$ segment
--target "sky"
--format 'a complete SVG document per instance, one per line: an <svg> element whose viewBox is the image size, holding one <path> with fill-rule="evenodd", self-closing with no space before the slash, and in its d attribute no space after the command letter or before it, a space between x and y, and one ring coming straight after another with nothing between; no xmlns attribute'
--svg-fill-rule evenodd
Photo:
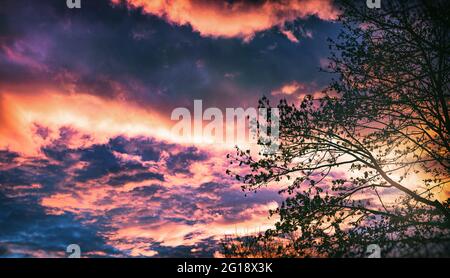
<svg viewBox="0 0 450 278"><path fill-rule="evenodd" d="M317 94L329 83L331 75L318 70L326 66L329 53L327 38L336 37L340 27L336 21L339 11L331 0L241 1L219 1L81 0L81 9L68 9L65 0L8 0L0 2L0 257L66 257L65 248L70 244L80 244L82 257L203 257L218 256L217 243L226 236L250 234L270 228L277 219L269 216L268 211L277 207L282 199L276 187L263 188L255 194L242 192L239 183L225 173L229 162L225 155L235 150L227 144L203 144L174 138L169 131L175 122L170 119L171 113L177 106L192 109L194 100L202 100L205 108L256 107L260 98L265 95L274 101L283 97L294 102L306 94Z"/></svg>

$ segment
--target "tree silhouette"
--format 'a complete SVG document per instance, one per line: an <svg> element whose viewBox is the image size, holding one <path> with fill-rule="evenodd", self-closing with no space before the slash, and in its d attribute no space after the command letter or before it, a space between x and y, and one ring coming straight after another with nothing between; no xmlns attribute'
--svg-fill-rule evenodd
<svg viewBox="0 0 450 278"><path fill-rule="evenodd" d="M280 216L275 228L258 237L261 242L294 234L280 251L289 250L288 256L362 256L371 243L380 245L383 256L450 256L450 206L445 194L450 182L450 119L448 107L450 103L449 85L450 71L450 5L448 1L382 1L382 9L369 9L349 1L341 1L342 13L340 19L343 29L336 41L330 40L331 57L328 70L337 77L319 99L307 95L297 106L282 99L278 106L280 110L280 148L276 153L254 155L248 150L237 149L236 155L228 156L232 164L227 172L243 183L243 190L257 191L261 186L278 186L286 200L270 214ZM263 97L259 106L270 107L269 101Z"/></svg>

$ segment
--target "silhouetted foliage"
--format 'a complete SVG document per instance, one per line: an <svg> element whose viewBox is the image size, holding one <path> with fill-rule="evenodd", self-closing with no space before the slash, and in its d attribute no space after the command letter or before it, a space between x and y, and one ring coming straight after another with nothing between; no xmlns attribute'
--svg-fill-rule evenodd
<svg viewBox="0 0 450 278"><path fill-rule="evenodd" d="M450 256L450 211L448 193L450 178L450 119L448 107L450 103L449 85L450 71L450 5L448 1L382 1L382 9L369 9L349 1L341 1L343 11L340 21L344 28L336 41L330 40L331 57L328 71L338 76L320 98L306 97L297 105L282 100L278 106L280 110L280 148L275 154L253 155L250 151L238 149L236 155L228 156L233 163L228 172L243 183L243 189L252 191L264 186L279 186L285 200L272 214L280 216L276 227L255 239L267 241L282 238L287 234L297 233L296 237L288 243L286 256L362 256L369 244L375 243L381 247L383 256ZM263 97L259 106L270 107L269 101Z"/></svg>

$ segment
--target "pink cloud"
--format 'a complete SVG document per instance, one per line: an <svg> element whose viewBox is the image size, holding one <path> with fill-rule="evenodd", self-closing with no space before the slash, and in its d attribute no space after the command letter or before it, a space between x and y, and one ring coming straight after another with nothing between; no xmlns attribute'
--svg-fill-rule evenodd
<svg viewBox="0 0 450 278"><path fill-rule="evenodd" d="M272 95L291 95L298 91L300 89L305 89L306 86L303 84L296 81L295 81L288 83L273 91L272 90Z"/></svg>
<svg viewBox="0 0 450 278"><path fill-rule="evenodd" d="M299 43L299 42L298 38L294 35L292 31L286 30L281 30L282 33L291 41L295 43Z"/></svg>
<svg viewBox="0 0 450 278"><path fill-rule="evenodd" d="M307 0L267 1L256 3L252 3L241 1L233 3L228 3L224 1L204 1L182 0L165 1L163 0L125 0L130 8L142 8L144 12L153 15L160 17L173 24L180 25L189 25L194 30L204 36L230 38L240 38L247 41L252 39L254 35L258 32L266 30L276 26L281 27L286 23L298 19L304 19L311 16L316 16L321 19L327 21L336 19L338 15L338 10L333 5L331 0ZM114 4L118 4L122 0L111 0Z"/></svg>

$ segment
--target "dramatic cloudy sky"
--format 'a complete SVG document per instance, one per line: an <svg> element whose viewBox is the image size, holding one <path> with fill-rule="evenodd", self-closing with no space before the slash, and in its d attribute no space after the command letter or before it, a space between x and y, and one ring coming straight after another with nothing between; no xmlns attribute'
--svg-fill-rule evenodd
<svg viewBox="0 0 450 278"><path fill-rule="evenodd" d="M331 78L328 74L319 72L319 68L326 65L328 53L327 38L336 36L340 25L334 21L339 12L330 0L245 1L82 0L82 9L67 9L65 0L7 0L0 2L0 256L13 257L44 256L63 257L66 246L72 243L80 244L83 256L213 256L217 241L227 235L252 233L270 227L276 219L268 217L268 210L276 207L280 200L276 188L268 188L247 196L240 190L240 185L224 174L228 164L225 155L233 150L221 144L207 145L173 139L169 132L174 123L170 118L171 111L178 106L192 109L194 99L203 100L204 107L257 107L257 101L263 94L275 99L285 97L293 101L302 95L318 93Z"/></svg>

